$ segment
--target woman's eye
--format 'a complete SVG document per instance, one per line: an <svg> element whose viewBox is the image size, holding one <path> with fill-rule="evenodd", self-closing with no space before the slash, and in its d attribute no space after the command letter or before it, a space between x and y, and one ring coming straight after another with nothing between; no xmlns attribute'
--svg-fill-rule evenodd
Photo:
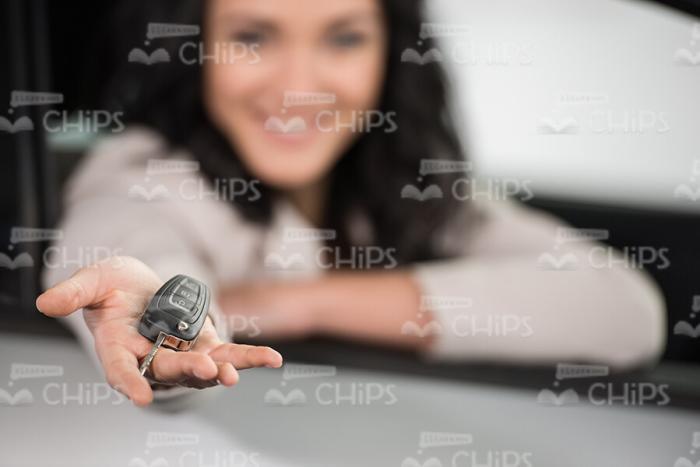
<svg viewBox="0 0 700 467"><path fill-rule="evenodd" d="M365 39L364 35L357 33L346 33L342 34L338 34L331 37L331 44L336 47L345 48L349 48L356 47L362 44Z"/></svg>
<svg viewBox="0 0 700 467"><path fill-rule="evenodd" d="M233 34L232 39L234 42L241 43L248 45L259 45L263 43L265 39L264 33L253 31L246 31Z"/></svg>

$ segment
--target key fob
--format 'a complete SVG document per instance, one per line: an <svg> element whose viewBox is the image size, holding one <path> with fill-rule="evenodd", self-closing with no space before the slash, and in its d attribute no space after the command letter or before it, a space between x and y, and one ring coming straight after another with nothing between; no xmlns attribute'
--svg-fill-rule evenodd
<svg viewBox="0 0 700 467"><path fill-rule="evenodd" d="M156 293L145 310L138 327L139 333L155 343L162 333L165 335L161 345L179 351L189 350L195 342L203 326L207 316L210 302L210 289L200 281L184 275L177 275L166 282Z"/></svg>

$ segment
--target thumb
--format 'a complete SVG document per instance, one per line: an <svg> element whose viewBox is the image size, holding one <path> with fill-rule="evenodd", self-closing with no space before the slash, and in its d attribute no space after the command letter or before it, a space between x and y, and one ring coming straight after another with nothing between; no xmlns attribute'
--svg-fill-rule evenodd
<svg viewBox="0 0 700 467"><path fill-rule="evenodd" d="M68 279L57 284L40 295L36 301L36 307L47 316L58 317L66 316L80 309L95 303L109 291L111 287L119 285L115 274L123 264L122 259L118 257L114 257L80 269Z"/></svg>
<svg viewBox="0 0 700 467"><path fill-rule="evenodd" d="M97 278L90 277L94 272L88 269L81 269L73 276L49 289L39 296L36 301L36 308L47 316L56 317L66 316L76 311L93 303L97 294L96 288Z"/></svg>

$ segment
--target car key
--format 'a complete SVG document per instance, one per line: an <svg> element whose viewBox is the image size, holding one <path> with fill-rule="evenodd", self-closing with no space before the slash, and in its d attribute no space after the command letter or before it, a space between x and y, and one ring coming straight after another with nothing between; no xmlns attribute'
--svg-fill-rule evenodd
<svg viewBox="0 0 700 467"><path fill-rule="evenodd" d="M139 368L141 375L144 375L161 346L167 347L177 351L188 351L194 344L206 320L210 301L210 290L206 285L190 277L183 275L177 275L165 283L156 293L145 310L138 327L139 333L155 343Z"/></svg>

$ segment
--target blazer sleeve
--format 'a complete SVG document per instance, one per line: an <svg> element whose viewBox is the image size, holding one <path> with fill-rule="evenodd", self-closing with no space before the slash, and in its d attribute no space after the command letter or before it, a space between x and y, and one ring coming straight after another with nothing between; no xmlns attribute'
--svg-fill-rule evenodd
<svg viewBox="0 0 700 467"><path fill-rule="evenodd" d="M563 223L546 214L510 201L490 202L480 206L484 220L476 229L463 258L416 265L413 272L432 313L438 329L428 355L440 359L520 362L534 364L577 361L604 364L618 369L646 364L660 357L665 345L665 307L660 291L648 275L611 248L591 241L561 242Z"/></svg>

